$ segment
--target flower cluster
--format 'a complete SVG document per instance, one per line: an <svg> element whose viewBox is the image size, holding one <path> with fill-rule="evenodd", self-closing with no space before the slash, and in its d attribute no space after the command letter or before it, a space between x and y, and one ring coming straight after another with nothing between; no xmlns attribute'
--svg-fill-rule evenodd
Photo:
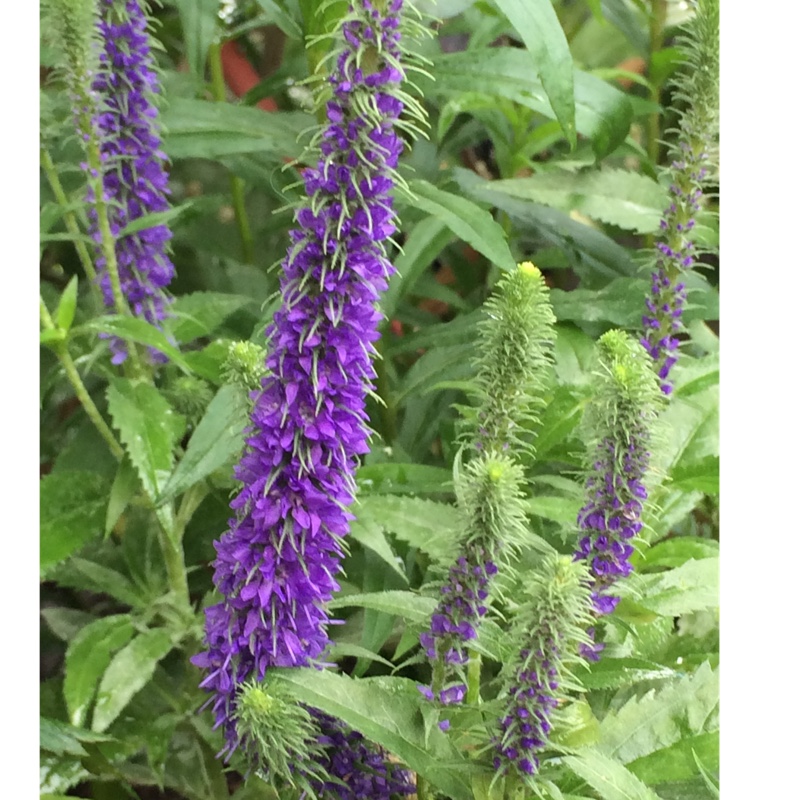
<svg viewBox="0 0 800 800"><path fill-rule="evenodd" d="M167 251L172 232L162 223L125 234L125 228L148 215L168 210L168 181L154 101L159 89L147 28L147 16L140 0L101 0L101 15L98 28L102 45L98 69L92 84L98 103L94 120L95 135L99 138L103 200L108 209L108 222L115 245L116 267L122 292L134 315L160 328L166 316L170 300L165 290L176 272ZM97 246L96 262L104 301L108 308L116 307L112 279L102 246L103 232L99 223L94 189L89 189L91 235ZM127 358L127 347L123 340L111 336L112 363L119 364ZM153 360L163 361L166 357L151 349Z"/></svg>
<svg viewBox="0 0 800 800"><path fill-rule="evenodd" d="M575 553L575 559L588 561L592 580L592 597L597 614L610 614L620 600L607 591L619 579L628 575L632 569L629 559L634 550L631 541L642 529L641 515L647 491L644 481L649 466L652 429L657 407L658 386L645 354L627 334L613 330L603 335L598 343L600 365L595 377L595 398L588 411L589 464L586 488L587 501L578 514L577 523L582 534ZM584 656L596 658L603 646L597 645L593 651L584 650Z"/></svg>
<svg viewBox="0 0 800 800"><path fill-rule="evenodd" d="M585 567L567 557L555 554L544 561L540 571L533 575L530 600L519 610L514 635L523 643L516 661L510 670L504 701L504 715L500 718L493 765L500 774L507 774L513 769L524 777L533 776L539 767L539 754L547 746L557 708L568 683L566 676L569 664L580 660L574 652L589 641L584 630L591 616Z"/></svg>
<svg viewBox="0 0 800 800"><path fill-rule="evenodd" d="M699 254L694 239L697 213L700 209L704 186L712 178L712 165L718 130L719 13L718 0L697 0L695 16L690 27L679 39L678 44L685 62L675 92L676 99L686 104L680 115L676 144L672 146L669 191L670 204L664 213L656 246L656 259L650 293L645 302L647 311L642 318L644 333L641 342L654 361L663 394L670 395L674 387L668 377L677 359L683 312L686 302L686 275L695 265Z"/></svg>
<svg viewBox="0 0 800 800"><path fill-rule="evenodd" d="M267 330L269 353L260 392L256 394L245 451L235 473L243 488L231 504L237 514L217 544L214 582L224 599L206 610L206 649L192 660L207 672L200 686L210 692L217 726L224 726L229 754L240 744L235 722L238 686L252 676L260 680L271 666L305 666L318 661L328 644L326 604L338 588L337 579L355 491L354 475L359 455L367 452L368 424L365 401L375 375L371 360L380 315L375 304L392 270L383 245L395 229L391 192L402 143L395 130L403 107L399 85L404 76L400 60L400 0L390 0L381 12L368 0L354 0L341 27L342 39L329 82L331 97L326 106L327 123L315 139L322 157L303 174L309 201L297 211L281 282L282 305Z"/></svg>
<svg viewBox="0 0 800 800"><path fill-rule="evenodd" d="M499 559L512 555L526 537L527 529L524 510L521 504L523 476L520 466L505 453L513 444L516 449L529 447L522 437L537 418L535 413L552 355L554 317L542 274L528 261L501 279L496 294L486 302L486 316L479 324L476 365L477 409L464 409L470 441L479 455L468 463L456 484L465 532L460 543L459 557L450 567L428 630L421 635L420 642L433 667L433 687L419 687L425 696L444 705L460 703L466 695L465 672L469 659L469 644L476 639L480 622L487 613L492 579L498 571Z"/></svg>
<svg viewBox="0 0 800 800"><path fill-rule="evenodd" d="M397 797L415 794L416 788L410 772L397 764L388 761L386 754L368 743L360 733L348 729L339 720L316 711L312 714L317 720L320 732L316 742L323 748L323 755L319 763L327 777L324 781L312 781L311 785L318 795L346 800L392 800Z"/></svg>

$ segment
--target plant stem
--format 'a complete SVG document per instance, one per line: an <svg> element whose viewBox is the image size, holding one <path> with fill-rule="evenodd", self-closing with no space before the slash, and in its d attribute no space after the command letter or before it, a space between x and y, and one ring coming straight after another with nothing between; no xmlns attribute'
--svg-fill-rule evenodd
<svg viewBox="0 0 800 800"><path fill-rule="evenodd" d="M61 183L54 163L48 151L43 146L40 151L41 157L41 165L57 201L63 212L63 216L68 232L75 237L74 245L85 273L97 298L102 302L102 295L97 280L97 276L91 256L85 243L80 239L81 231L74 213L68 210L69 206L69 201Z"/></svg>
<svg viewBox="0 0 800 800"><path fill-rule="evenodd" d="M244 181L238 176L230 174L230 186L235 217L240 238L244 263L255 264L255 246L246 210L245 200ZM218 102L225 102L226 96L221 53L222 43L218 41L210 45L209 56L209 63L211 78L211 89L214 100Z"/></svg>
<svg viewBox="0 0 800 800"><path fill-rule="evenodd" d="M66 341L61 341L54 345L55 352L79 401L92 422L109 447L113 455L120 462L124 455L124 451L89 394L82 380L68 349ZM40 297L40 314L42 326L45 330L55 330L55 325L42 299Z"/></svg>
<svg viewBox="0 0 800 800"><path fill-rule="evenodd" d="M651 0L650 31L650 62L648 66L648 74L652 87L649 99L656 104L660 104L661 87L658 82L654 80L653 71L654 57L662 48L664 40L664 33L667 11L667 0ZM655 111L649 115L648 124L648 133L647 150L654 167L658 166L658 161L660 141L660 111Z"/></svg>
<svg viewBox="0 0 800 800"><path fill-rule="evenodd" d="M379 403L381 415L384 441L387 445L391 445L397 437L397 416L396 409L392 401L384 352L384 337L382 336L375 344L377 355L374 361L376 373L376 392L382 402Z"/></svg>
<svg viewBox="0 0 800 800"><path fill-rule="evenodd" d="M467 677L467 687L466 702L472 704L478 704L480 697L481 657L480 654L470 650Z"/></svg>
<svg viewBox="0 0 800 800"><path fill-rule="evenodd" d="M170 535L159 515L159 529L158 533L159 543L166 566L169 585L178 600L179 606L189 610L191 608L182 543L178 537Z"/></svg>

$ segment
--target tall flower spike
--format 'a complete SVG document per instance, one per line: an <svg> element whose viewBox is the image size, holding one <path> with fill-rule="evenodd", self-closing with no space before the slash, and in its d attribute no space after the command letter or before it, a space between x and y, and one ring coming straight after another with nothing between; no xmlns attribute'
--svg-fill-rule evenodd
<svg viewBox="0 0 800 800"><path fill-rule="evenodd" d="M663 393L669 395L674 388L668 376L677 360L683 310L686 302L686 274L694 266L698 253L694 239L695 217L701 206L703 189L712 179L718 133L719 15L719 0L696 0L696 14L687 30L678 42L685 62L676 87L675 99L687 106L680 112L676 142L671 148L669 204L661 220L650 293L645 302L647 312L642 319L644 333L641 342L653 359Z"/></svg>
<svg viewBox="0 0 800 800"><path fill-rule="evenodd" d="M206 610L206 649L192 660L207 672L201 686L211 693L216 725L225 727L227 755L239 744L235 721L238 687L250 677L260 680L270 667L316 664L328 644L326 606L335 590L355 492L354 475L359 456L367 452L368 420L364 405L376 374L371 363L380 315L375 304L392 270L384 245L395 230L391 193L403 144L395 131L403 108L400 18L402 0L388 0L379 8L367 0L354 0L338 31L338 49L334 52L326 124L317 138L322 157L303 173L308 202L297 210L281 283L281 306L267 330L269 353L260 392L255 399L246 448L235 473L243 488L231 504L237 515L217 544L214 582L224 599Z"/></svg>
<svg viewBox="0 0 800 800"><path fill-rule="evenodd" d="M470 439L480 456L470 461L456 482L464 531L457 561L451 566L429 629L419 639L433 666L433 687L422 687L423 694L446 705L461 702L466 693L465 672L469 659L469 643L477 637L477 628L488 609L492 578L498 571L499 558L510 556L525 541L527 530L524 509L521 505L523 477L521 467L505 451L526 446L524 432L536 419L536 408L552 358L554 316L542 274L528 261L501 279L496 294L485 303L486 317L480 322L476 361L478 409L465 409Z"/></svg>
<svg viewBox="0 0 800 800"><path fill-rule="evenodd" d="M592 618L586 567L565 556L554 554L544 561L539 572L534 573L529 591L531 599L518 610L512 634L520 644L518 659L506 672L504 714L499 721L499 732L495 741L494 766L499 776L515 772L529 783L539 766L539 755L547 747L559 704L572 684L569 667L582 661L576 654L581 646L589 642L585 631Z"/></svg>
<svg viewBox="0 0 800 800"><path fill-rule="evenodd" d="M657 415L661 394L646 354L630 335L611 329L598 340L599 368L595 373L594 398L587 411L585 424L588 447L587 458L586 503L578 514L577 523L582 534L574 558L588 561L592 585L592 596L596 614L611 614L620 599L608 591L617 580L630 574L632 569L629 559L633 551L631 540L642 530L641 514L647 495L645 477L649 466L653 424ZM593 652L585 651L585 655L596 660L603 646L596 645Z"/></svg>
<svg viewBox="0 0 800 800"><path fill-rule="evenodd" d="M166 156L162 150L155 99L160 90L149 38L146 8L141 0L100 0L101 15L98 28L102 45L99 68L93 80L93 88L98 104L94 120L95 135L99 138L103 199L108 208L108 222L115 245L116 262L121 290L134 315L161 329L170 301L166 289L176 272L167 250L172 233L166 225L160 223L125 235L126 227L148 215L168 210L168 178L165 168ZM115 301L112 279L102 246L103 234L95 205L94 188L89 188L91 235L97 245L97 264L100 284L106 306L113 309ZM112 363L119 364L127 358L127 346L123 340L110 336ZM153 361L166 361L164 355L151 348Z"/></svg>

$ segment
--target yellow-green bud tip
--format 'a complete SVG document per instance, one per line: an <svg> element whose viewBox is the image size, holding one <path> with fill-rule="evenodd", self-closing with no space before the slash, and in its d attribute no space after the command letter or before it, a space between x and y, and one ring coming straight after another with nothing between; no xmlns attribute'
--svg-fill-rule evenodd
<svg viewBox="0 0 800 800"><path fill-rule="evenodd" d="M519 263L518 268L523 275L534 278L539 278L541 274L540 270L530 261Z"/></svg>
<svg viewBox="0 0 800 800"><path fill-rule="evenodd" d="M242 693L239 699L239 703L250 711L258 715L269 715L274 709L275 703L275 699L262 689L258 687L252 687Z"/></svg>
<svg viewBox="0 0 800 800"><path fill-rule="evenodd" d="M488 467L488 475L491 481L496 482L500 480L504 474L504 470L502 466L498 464L495 464Z"/></svg>

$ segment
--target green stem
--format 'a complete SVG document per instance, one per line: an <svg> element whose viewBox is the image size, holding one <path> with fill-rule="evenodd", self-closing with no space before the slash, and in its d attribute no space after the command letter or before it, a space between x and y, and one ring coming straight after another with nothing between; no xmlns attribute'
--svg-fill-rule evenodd
<svg viewBox="0 0 800 800"><path fill-rule="evenodd" d="M650 20L650 62L648 68L648 74L652 87L650 95L650 99L653 103L660 104L661 86L654 80L653 71L654 56L662 49L664 38L664 33L667 11L667 0L652 0ZM657 166L658 162L661 130L660 129L661 120L659 111L654 111L648 118L648 137L647 148L648 154L654 166Z"/></svg>
<svg viewBox="0 0 800 800"><path fill-rule="evenodd" d="M109 447L116 460L121 461L124 455L124 450L103 418L99 410L90 396L70 355L65 341L60 341L54 345L55 352L79 401L92 422ZM56 327L43 301L40 297L40 314L42 326L45 330L55 330Z"/></svg>
<svg viewBox="0 0 800 800"><path fill-rule="evenodd" d="M189 613L191 609L183 548L180 540L175 536L170 536L163 522L159 519L160 524L158 533L159 543L166 566L169 585L178 600L178 605Z"/></svg>
<svg viewBox="0 0 800 800"><path fill-rule="evenodd" d="M397 437L397 411L391 397L386 360L384 353L384 339L382 335L375 344L377 353L374 363L376 371L376 392L382 402L379 404L382 423L384 441L387 445L391 445Z"/></svg>
<svg viewBox="0 0 800 800"><path fill-rule="evenodd" d="M230 186L235 217L240 238L244 263L255 264L255 246L246 210L245 199L245 183L240 177L230 174ZM226 93L221 55L222 43L218 41L210 45L209 58L212 96L216 102L226 102Z"/></svg>
<svg viewBox="0 0 800 800"><path fill-rule="evenodd" d="M466 702L470 704L477 704L480 699L481 658L480 654L470 649L469 654L469 660L467 674L467 687Z"/></svg>
<svg viewBox="0 0 800 800"><path fill-rule="evenodd" d="M92 258L84 241L80 240L81 230L74 213L69 210L69 201L61 183L54 163L48 151L43 146L40 151L41 157L41 164L58 204L62 209L62 213L68 232L75 237L74 245L85 273L90 282L93 291L102 304L102 295L97 281L97 277Z"/></svg>

